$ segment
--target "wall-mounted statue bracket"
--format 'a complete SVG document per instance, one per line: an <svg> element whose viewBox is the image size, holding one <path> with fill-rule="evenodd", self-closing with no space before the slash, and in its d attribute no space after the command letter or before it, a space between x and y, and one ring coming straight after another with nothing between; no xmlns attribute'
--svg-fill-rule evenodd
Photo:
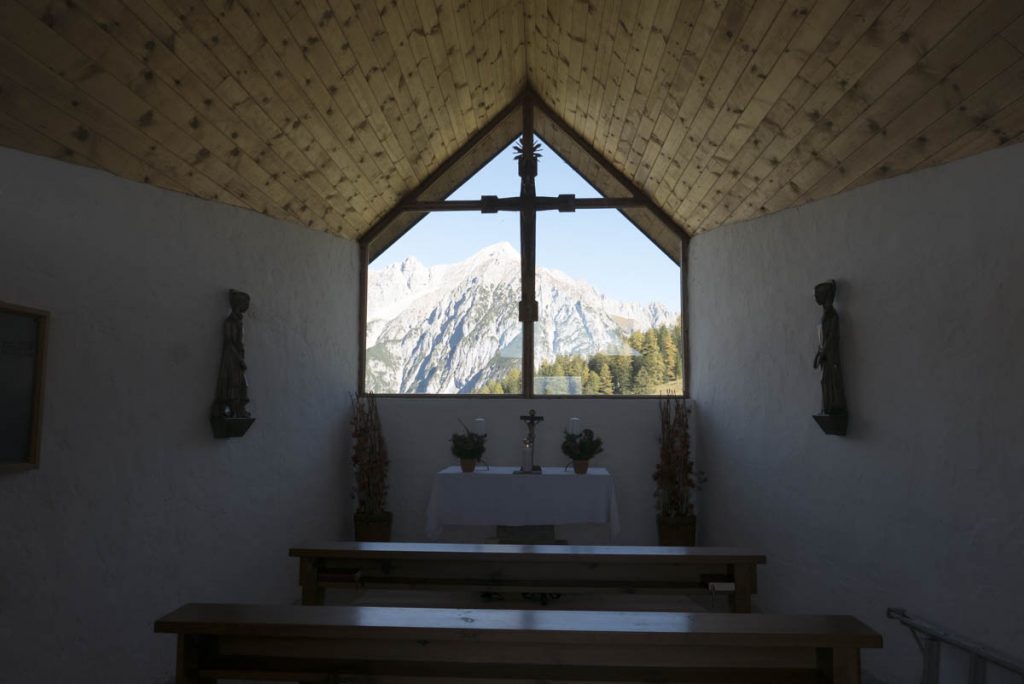
<svg viewBox="0 0 1024 684"><path fill-rule="evenodd" d="M247 293L235 290L229 290L229 301L231 312L223 323L223 343L215 398L211 408L210 420L215 438L242 437L255 420L246 408L249 401L247 384L245 376L246 367L243 333L243 315L249 309L250 298Z"/></svg>
<svg viewBox="0 0 1024 684"><path fill-rule="evenodd" d="M831 435L845 435L847 431L848 413L844 391L840 354L839 316L833 305L836 293L836 282L832 280L815 285L814 296L817 303L823 307L823 313L818 329L819 344L812 367L821 369L822 408L820 413L812 417L824 432Z"/></svg>

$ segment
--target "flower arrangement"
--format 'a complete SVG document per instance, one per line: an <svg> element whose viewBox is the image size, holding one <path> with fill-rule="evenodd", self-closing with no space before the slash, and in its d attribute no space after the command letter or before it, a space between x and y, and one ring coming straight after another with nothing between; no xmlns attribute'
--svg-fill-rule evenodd
<svg viewBox="0 0 1024 684"><path fill-rule="evenodd" d="M659 403L661 420L660 457L653 476L656 483L655 498L659 518L674 520L692 518L694 512L692 491L696 487L691 456L688 425L689 410L682 399L675 398L665 400Z"/></svg>
<svg viewBox="0 0 1024 684"><path fill-rule="evenodd" d="M389 462L374 395L368 394L362 397L353 397L352 435L353 439L352 458L354 469L354 494L357 502L356 515L379 515L384 513L387 499Z"/></svg>
<svg viewBox="0 0 1024 684"><path fill-rule="evenodd" d="M603 451L603 442L601 438L595 436L594 432L589 429L585 429L580 433L564 432L564 439L561 448L563 453L574 461L587 461Z"/></svg>
<svg viewBox="0 0 1024 684"><path fill-rule="evenodd" d="M481 460L486 449L486 441L487 435L473 432L460 420L460 424L462 424L464 431L453 433L451 437L451 453L458 458L478 461Z"/></svg>

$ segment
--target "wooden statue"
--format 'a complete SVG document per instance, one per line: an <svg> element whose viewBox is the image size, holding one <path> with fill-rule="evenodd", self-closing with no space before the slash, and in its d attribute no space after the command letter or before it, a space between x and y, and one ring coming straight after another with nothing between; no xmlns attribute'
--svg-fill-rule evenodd
<svg viewBox="0 0 1024 684"><path fill-rule="evenodd" d="M229 303L232 311L223 323L223 342L215 398L211 410L211 421L215 438L242 436L254 420L246 408L249 402L247 382L245 376L246 367L243 333L243 315L249 309L250 298L247 293L231 289L229 293Z"/></svg>
<svg viewBox="0 0 1024 684"><path fill-rule="evenodd" d="M848 414L845 397L839 347L840 343L839 321L838 314L833 305L836 292L836 284L834 280L817 284L814 289L815 301L824 308L818 329L819 343L812 367L821 369L822 406L821 413L814 418L827 434L845 434Z"/></svg>

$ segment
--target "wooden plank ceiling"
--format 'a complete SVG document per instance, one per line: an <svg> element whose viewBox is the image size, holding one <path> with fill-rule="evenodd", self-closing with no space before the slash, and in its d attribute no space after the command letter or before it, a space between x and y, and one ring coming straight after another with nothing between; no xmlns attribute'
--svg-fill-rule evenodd
<svg viewBox="0 0 1024 684"><path fill-rule="evenodd" d="M353 238L366 235L404 197L425 182L530 86L548 110L691 234L794 206L876 180L1022 141L1024 134L1024 1L1012 0L0 0L0 145L111 171L119 176L247 208ZM462 162L463 175L487 159L478 154L474 163Z"/></svg>

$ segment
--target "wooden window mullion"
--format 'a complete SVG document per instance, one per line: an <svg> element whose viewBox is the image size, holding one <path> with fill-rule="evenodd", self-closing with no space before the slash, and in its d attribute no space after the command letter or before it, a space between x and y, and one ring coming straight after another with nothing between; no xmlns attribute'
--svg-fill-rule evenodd
<svg viewBox="0 0 1024 684"><path fill-rule="evenodd" d="M519 305L519 316L522 326L522 395L529 398L534 396L534 323L540 318L536 298L535 259L536 255L536 209L534 201L536 197L535 179L537 170L537 159L534 145L532 100L528 96L523 103L523 128L519 164L519 174L521 178L520 203L521 276L522 298Z"/></svg>

